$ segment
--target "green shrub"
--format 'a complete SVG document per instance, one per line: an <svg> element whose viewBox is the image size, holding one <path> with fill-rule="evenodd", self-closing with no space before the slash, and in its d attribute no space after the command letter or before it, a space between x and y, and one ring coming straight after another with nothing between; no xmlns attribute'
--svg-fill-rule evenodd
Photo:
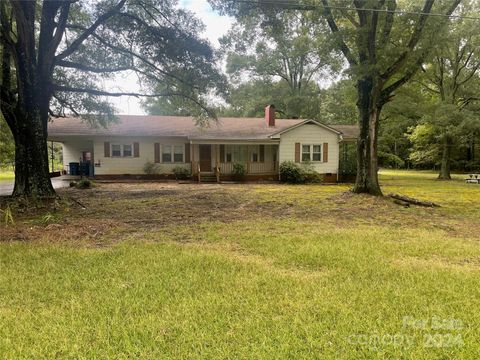
<svg viewBox="0 0 480 360"><path fill-rule="evenodd" d="M303 169L296 163L292 161L285 161L280 164L280 180L285 183L296 184L302 183L305 181Z"/></svg>
<svg viewBox="0 0 480 360"><path fill-rule="evenodd" d="M150 175L153 174L157 174L160 172L160 168L158 164L148 161L144 164L144 165L143 169L145 173Z"/></svg>
<svg viewBox="0 0 480 360"><path fill-rule="evenodd" d="M300 164L300 165L292 161L285 161L280 164L280 181L291 184L314 183L320 183L324 180L322 175L316 172L312 164L308 162L304 162Z"/></svg>
<svg viewBox="0 0 480 360"><path fill-rule="evenodd" d="M301 173L302 171L303 181L305 183L321 183L325 180L324 179L323 175L316 172L313 165L309 162L303 162L300 167Z"/></svg>
<svg viewBox="0 0 480 360"><path fill-rule="evenodd" d="M80 189L88 189L92 187L92 182L90 180L86 179L82 179L76 183L76 187Z"/></svg>
<svg viewBox="0 0 480 360"><path fill-rule="evenodd" d="M177 166L173 168L172 171L174 174L176 179L179 180L185 180L189 178L190 176L190 171L187 169L181 166Z"/></svg>
<svg viewBox="0 0 480 360"><path fill-rule="evenodd" d="M237 181L241 181L244 180L246 173L246 169L244 164L236 162L236 163L233 164L232 175L233 175L233 179Z"/></svg>

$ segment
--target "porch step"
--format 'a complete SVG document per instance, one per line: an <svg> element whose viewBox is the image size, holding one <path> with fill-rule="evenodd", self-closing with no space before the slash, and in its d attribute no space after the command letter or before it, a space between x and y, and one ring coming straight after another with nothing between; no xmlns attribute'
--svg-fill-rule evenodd
<svg viewBox="0 0 480 360"><path fill-rule="evenodd" d="M216 183L217 181L217 179L215 175L209 174L201 174L200 177L202 183Z"/></svg>

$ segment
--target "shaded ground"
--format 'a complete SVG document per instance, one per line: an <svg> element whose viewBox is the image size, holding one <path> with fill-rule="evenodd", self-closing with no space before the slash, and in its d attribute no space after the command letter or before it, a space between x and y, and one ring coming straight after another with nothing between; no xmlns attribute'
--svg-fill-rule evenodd
<svg viewBox="0 0 480 360"><path fill-rule="evenodd" d="M386 175L383 180L384 193L400 193L426 200L439 202L443 207L439 209L415 207L405 208L394 203L392 199L350 194L348 185L315 185L293 186L278 184L189 184L147 182L143 183L97 183L93 189L83 190L72 188L58 189L61 199L47 208L34 211L17 212L14 217L18 220L14 224L7 227L0 240L39 240L39 236L45 239L60 241L74 239L79 240L93 238L98 242L120 241L125 236L182 225L197 226L205 222L220 222L224 223L251 219L268 221L285 219L314 220L341 228L348 228L360 225L377 225L382 223L401 228L441 229L453 236L480 237L477 227L480 214L480 206L477 201L480 190L480 186L466 185L462 181L444 182L435 181L428 175L421 177L397 177L392 181ZM458 192L468 190L469 198Z"/></svg>

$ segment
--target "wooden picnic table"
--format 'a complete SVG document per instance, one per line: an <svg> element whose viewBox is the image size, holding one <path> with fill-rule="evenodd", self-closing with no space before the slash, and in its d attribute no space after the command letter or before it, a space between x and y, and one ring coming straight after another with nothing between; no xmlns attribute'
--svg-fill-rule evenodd
<svg viewBox="0 0 480 360"><path fill-rule="evenodd" d="M480 184L480 174L469 174L469 176L466 180L466 183L473 183Z"/></svg>

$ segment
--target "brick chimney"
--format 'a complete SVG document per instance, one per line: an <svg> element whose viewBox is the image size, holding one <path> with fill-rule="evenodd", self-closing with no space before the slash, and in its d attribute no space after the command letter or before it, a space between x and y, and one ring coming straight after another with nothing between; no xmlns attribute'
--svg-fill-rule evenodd
<svg viewBox="0 0 480 360"><path fill-rule="evenodd" d="M275 127L275 106L273 105L268 105L265 109L265 116L266 122L269 127Z"/></svg>

